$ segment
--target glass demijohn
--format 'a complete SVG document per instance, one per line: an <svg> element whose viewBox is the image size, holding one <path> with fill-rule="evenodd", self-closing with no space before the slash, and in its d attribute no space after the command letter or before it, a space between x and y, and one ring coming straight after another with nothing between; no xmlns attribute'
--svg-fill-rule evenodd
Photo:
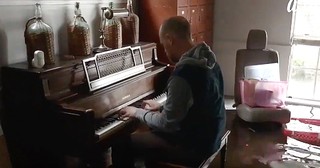
<svg viewBox="0 0 320 168"><path fill-rule="evenodd" d="M111 48L114 49L121 48L122 46L122 28L120 20L116 17L113 17L109 19L108 20L106 16L106 22L104 30L104 35L105 37L104 42L106 46ZM113 4L114 3L110 2L109 6L112 10L113 6Z"/></svg>
<svg viewBox="0 0 320 168"><path fill-rule="evenodd" d="M139 18L133 11L133 9L132 0L127 0L127 9L129 12L129 16L125 18L121 18L122 29L123 43L124 44L134 44L139 42Z"/></svg>
<svg viewBox="0 0 320 168"><path fill-rule="evenodd" d="M68 34L68 40L69 54L75 56L86 56L91 54L90 35L90 31L89 26L86 21L81 15L81 11L79 8L79 2L76 2L75 9L75 15L72 23L69 25L67 30Z"/></svg>
<svg viewBox="0 0 320 168"><path fill-rule="evenodd" d="M34 53L36 50L40 50L44 52L45 63L46 65L53 64L55 63L54 50L54 35L51 27L47 24L43 22L42 18L41 7L39 3L35 3L35 17L32 18L27 21L24 34L27 51L27 59L30 66L31 66L33 57L34 57Z"/></svg>

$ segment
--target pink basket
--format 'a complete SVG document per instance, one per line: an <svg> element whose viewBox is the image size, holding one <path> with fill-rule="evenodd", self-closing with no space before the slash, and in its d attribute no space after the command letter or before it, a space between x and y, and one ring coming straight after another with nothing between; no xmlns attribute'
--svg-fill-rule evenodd
<svg viewBox="0 0 320 168"><path fill-rule="evenodd" d="M285 81L269 81L249 80L240 80L240 90L242 103L246 104L252 107L268 107L272 108L281 107L285 105L285 99L287 91L287 82Z"/></svg>

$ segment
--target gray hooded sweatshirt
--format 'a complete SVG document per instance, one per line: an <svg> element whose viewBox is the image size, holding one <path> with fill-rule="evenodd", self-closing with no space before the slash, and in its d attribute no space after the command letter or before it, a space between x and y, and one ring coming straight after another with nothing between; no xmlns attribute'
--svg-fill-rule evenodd
<svg viewBox="0 0 320 168"><path fill-rule="evenodd" d="M190 86L186 80L178 76L171 76L168 83L167 88L167 99L165 103L161 112L157 111L153 112L140 108L137 110L136 116L139 120L145 123L150 127L156 130L167 132L175 132L180 130L180 123L186 116L194 101L193 96L192 90ZM216 58L214 54L210 49L205 43L201 43L194 47L184 54L182 56L176 66L177 69L179 66L188 65L197 66L208 69L212 69L216 63Z"/></svg>

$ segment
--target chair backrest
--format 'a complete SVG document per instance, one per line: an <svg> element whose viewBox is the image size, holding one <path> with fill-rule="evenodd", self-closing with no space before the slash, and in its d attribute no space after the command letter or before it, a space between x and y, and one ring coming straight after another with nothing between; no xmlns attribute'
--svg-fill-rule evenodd
<svg viewBox="0 0 320 168"><path fill-rule="evenodd" d="M235 80L234 86L234 90L235 106L241 104L240 86L239 81L240 80L244 78L244 70L245 66L263 64L274 63L278 63L279 61L279 55L277 51L271 50L266 48L268 38L267 33L265 30L259 30L255 29L250 31L248 35L246 49L239 49L236 54Z"/></svg>

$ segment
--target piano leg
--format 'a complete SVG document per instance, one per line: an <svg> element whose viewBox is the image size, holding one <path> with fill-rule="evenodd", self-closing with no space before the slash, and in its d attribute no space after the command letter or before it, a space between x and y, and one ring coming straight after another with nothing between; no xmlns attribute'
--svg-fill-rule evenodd
<svg viewBox="0 0 320 168"><path fill-rule="evenodd" d="M65 162L66 168L76 168L85 167L83 162L81 162L81 159L77 157L69 156L65 156Z"/></svg>
<svg viewBox="0 0 320 168"><path fill-rule="evenodd" d="M134 168L134 158L132 154L133 149L132 151L131 140L130 135L128 136L123 137L116 142L112 145L112 164L114 168Z"/></svg>
<svg viewBox="0 0 320 168"><path fill-rule="evenodd" d="M85 156L81 157L65 156L65 162L66 168L105 168L107 167L106 156L104 151L98 150L100 151L88 152L89 153Z"/></svg>
<svg viewBox="0 0 320 168"><path fill-rule="evenodd" d="M103 150L99 149L89 154L86 167L89 168L106 168L107 163L106 162L106 155L105 150Z"/></svg>

